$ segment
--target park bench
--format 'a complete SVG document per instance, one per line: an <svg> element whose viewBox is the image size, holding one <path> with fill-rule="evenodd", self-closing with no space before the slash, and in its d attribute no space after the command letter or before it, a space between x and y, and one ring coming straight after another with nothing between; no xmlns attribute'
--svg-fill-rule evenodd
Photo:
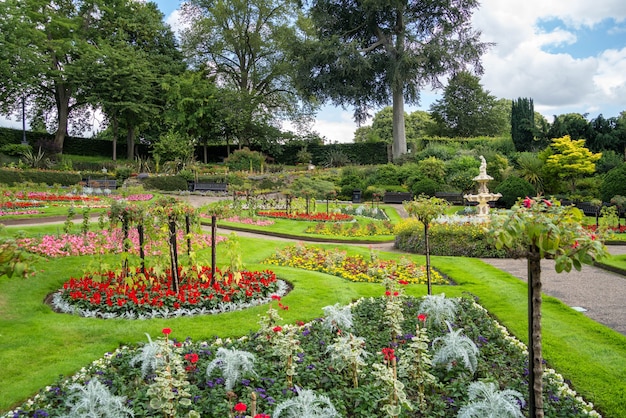
<svg viewBox="0 0 626 418"><path fill-rule="evenodd" d="M383 196L383 202L386 203L397 203L401 204L405 201L411 201L413 198L412 193L408 192L385 192Z"/></svg>
<svg viewBox="0 0 626 418"><path fill-rule="evenodd" d="M113 190L117 188L117 181L114 179L93 179L89 178L86 183L86 186L95 189L106 189Z"/></svg>
<svg viewBox="0 0 626 418"><path fill-rule="evenodd" d="M215 192L227 192L227 183L217 183L219 182L211 183L205 183L193 182L193 192L204 192L208 191Z"/></svg>
<svg viewBox="0 0 626 418"><path fill-rule="evenodd" d="M450 203L457 206L462 206L466 204L465 200L462 193L450 192L436 192L435 197L442 199L444 199Z"/></svg>
<svg viewBox="0 0 626 418"><path fill-rule="evenodd" d="M595 217L596 215L596 210L599 214L601 208L596 208L596 206L589 202L578 202L574 205L583 212L585 216L590 216Z"/></svg>

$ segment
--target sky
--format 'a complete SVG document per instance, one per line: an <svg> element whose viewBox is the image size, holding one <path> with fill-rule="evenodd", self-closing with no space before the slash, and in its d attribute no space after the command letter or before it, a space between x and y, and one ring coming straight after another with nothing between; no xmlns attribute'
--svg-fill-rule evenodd
<svg viewBox="0 0 626 418"><path fill-rule="evenodd" d="M482 0L473 17L473 27L481 31L483 41L496 43L482 58L484 73L481 77L482 87L498 98L515 99L522 97L533 98L535 110L552 122L553 116L571 112L587 114L589 120L601 114L606 118L617 116L626 109L626 1L622 0ZM353 108L342 109L327 105L318 113L313 129L330 142L352 142L356 125L352 119ZM165 16L165 20L175 31L178 26L180 1L175 0L154 0ZM433 101L440 99L441 91L424 90L421 95L420 105L407 107L405 111L428 110ZM15 122L15 126L21 128L21 123Z"/></svg>

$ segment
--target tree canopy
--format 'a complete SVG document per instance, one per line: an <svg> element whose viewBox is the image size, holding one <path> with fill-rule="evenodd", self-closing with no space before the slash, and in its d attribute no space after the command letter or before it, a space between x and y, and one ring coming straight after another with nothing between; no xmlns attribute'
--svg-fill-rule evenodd
<svg viewBox="0 0 626 418"><path fill-rule="evenodd" d="M472 12L478 5L477 0L451 3L446 1L416 2L401 1L391 3L382 1L360 2L352 0L312 0L310 11L311 25L302 27L307 36L297 49L299 66L298 83L303 90L322 101L330 101L339 106L354 106L355 121L362 123L369 117L368 108L393 104L393 158L407 152L404 112L404 102L418 104L421 90L427 85L441 86L440 77L472 66L477 71L481 70L480 57L489 45L480 41L480 33L471 27Z"/></svg>

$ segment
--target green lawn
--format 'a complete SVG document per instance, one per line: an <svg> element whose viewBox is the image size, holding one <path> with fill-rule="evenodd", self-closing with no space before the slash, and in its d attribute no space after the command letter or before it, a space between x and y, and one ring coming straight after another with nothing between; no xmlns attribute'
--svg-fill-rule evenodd
<svg viewBox="0 0 626 418"><path fill-rule="evenodd" d="M195 340L219 336L237 336L257 328L258 315L267 309L262 307L212 316L136 321L92 319L54 313L42 302L46 295L58 288L71 276L81 274L87 262L85 256L38 261L34 266L39 273L29 279L0 278L0 336L4 337L0 358L0 410L4 411L35 393L39 389L53 382L60 374L69 375L122 344L131 344L145 340L144 332L157 337L163 327L170 327L179 335L191 336ZM582 396L595 404L605 417L626 417L626 337L599 324L546 295L543 312L543 333L544 355L549 365L562 374ZM521 281L476 259L448 257L433 257L433 265L456 281L457 286L434 286L435 293L443 292L450 297L469 292L520 340L527 341L526 285ZM382 285L351 282L323 274L282 267L271 266L278 276L292 283L295 289L281 300L290 309L281 313L286 322L307 321L322 315L322 307L339 302L346 303L360 297L383 295ZM248 269L268 269L261 262L277 248L290 244L254 238L240 238L240 252ZM369 248L337 244L322 246L367 255ZM425 294L425 286L410 285L406 290L407 294L417 296ZM218 247L218 267L228 263L224 248ZM399 258L406 255L395 253L380 253L381 258ZM108 256L109 264L118 263L118 257ZM416 260L424 260L419 256L409 256Z"/></svg>

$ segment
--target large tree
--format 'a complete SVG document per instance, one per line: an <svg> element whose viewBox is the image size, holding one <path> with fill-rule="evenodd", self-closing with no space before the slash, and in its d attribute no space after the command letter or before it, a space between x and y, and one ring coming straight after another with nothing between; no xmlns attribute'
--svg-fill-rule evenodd
<svg viewBox="0 0 626 418"><path fill-rule="evenodd" d="M547 157L545 165L548 170L569 183L571 191L574 192L576 188L576 179L584 175L592 175L595 171L595 164L601 157L601 153L593 153L586 148L584 139L574 140L567 135L560 138L553 138L551 145L553 153Z"/></svg>
<svg viewBox="0 0 626 418"><path fill-rule="evenodd" d="M507 114L502 108L497 98L482 88L478 77L466 71L461 71L453 76L444 90L442 98L434 102L431 106L431 115L438 128L439 135L451 137L495 136L505 133L507 125Z"/></svg>
<svg viewBox="0 0 626 418"><path fill-rule="evenodd" d="M312 26L306 28L308 37L297 50L300 70L298 80L302 88L322 101L330 101L339 106L353 105L356 122L362 123L369 117L368 108L393 104L393 157L396 158L407 152L404 118L404 102L418 104L421 90L428 85L441 88L440 77L457 72L469 65L480 72L480 57L489 45L479 41L480 32L473 30L470 23L473 10L478 7L478 2L473 0L453 2L439 0L431 1L399 1L312 0L310 11Z"/></svg>
<svg viewBox="0 0 626 418"><path fill-rule="evenodd" d="M210 69L215 77L217 86L230 90L229 101L237 122L229 124L232 136L242 145L251 145L258 135L272 133L268 125L279 126L282 120L289 119L297 121L306 120L311 111L293 85L294 67L287 57L296 35L293 22L297 19L298 5L294 0L191 0L183 5L183 16L188 26L182 33L183 50L194 65Z"/></svg>

